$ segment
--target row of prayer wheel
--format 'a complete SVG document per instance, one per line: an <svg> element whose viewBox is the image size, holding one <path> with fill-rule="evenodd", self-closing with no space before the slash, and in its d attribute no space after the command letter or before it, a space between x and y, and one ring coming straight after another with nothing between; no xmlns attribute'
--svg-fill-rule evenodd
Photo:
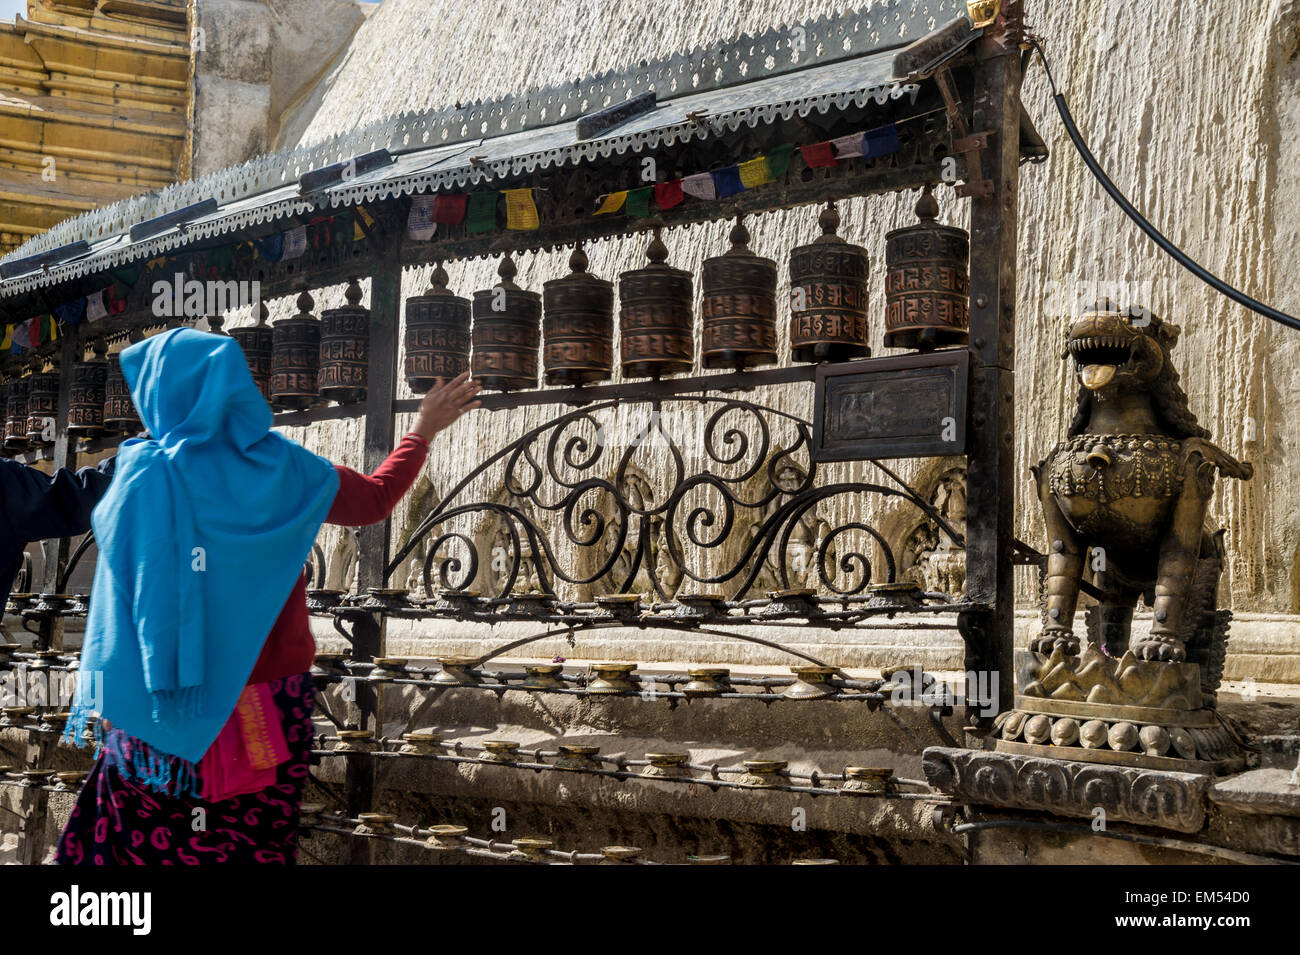
<svg viewBox="0 0 1300 955"><path fill-rule="evenodd" d="M588 273L588 259L579 246L570 258L570 275L544 283L542 294L522 289L513 281L518 271L507 253L500 263L498 286L474 292L472 302L447 290L447 274L439 265L427 293L407 299L405 374L416 393L467 370L490 391L536 388L539 350L546 385L581 386L609 379L613 369L614 285ZM939 206L927 188L916 208L920 223L887 233L885 346L923 350L967 342L970 240L963 230L935 224ZM823 236L790 252L791 316L789 329L793 361L838 361L868 356L867 267L865 250L838 237L839 216L831 205L818 216ZM732 249L703 263L702 360L705 367L743 369L777 362L777 262L751 253L748 232L739 221L730 234ZM620 365L624 376L654 378L691 371L694 358L694 302L692 274L667 264L668 253L657 230L646 251L648 264L619 276Z"/></svg>
<svg viewBox="0 0 1300 955"><path fill-rule="evenodd" d="M94 357L74 365L68 410L67 434L72 438L92 438L107 434L136 434L142 429L116 354L108 357L106 343L101 337L93 343ZM38 373L0 385L0 405L4 415L3 450L10 453L51 446L58 412L60 377L58 369Z"/></svg>

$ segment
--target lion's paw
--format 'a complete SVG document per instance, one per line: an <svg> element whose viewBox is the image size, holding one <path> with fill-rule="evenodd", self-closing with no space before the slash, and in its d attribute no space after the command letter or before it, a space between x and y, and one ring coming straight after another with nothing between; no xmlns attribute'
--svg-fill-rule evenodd
<svg viewBox="0 0 1300 955"><path fill-rule="evenodd" d="M1183 643L1175 638L1152 635L1136 642L1132 649L1139 659L1147 661L1162 662L1183 662L1186 658L1186 651Z"/></svg>
<svg viewBox="0 0 1300 955"><path fill-rule="evenodd" d="M1079 655L1080 643L1071 631L1057 630L1048 630L1041 633L1030 641L1029 649L1034 652L1049 655L1058 650L1069 656Z"/></svg>

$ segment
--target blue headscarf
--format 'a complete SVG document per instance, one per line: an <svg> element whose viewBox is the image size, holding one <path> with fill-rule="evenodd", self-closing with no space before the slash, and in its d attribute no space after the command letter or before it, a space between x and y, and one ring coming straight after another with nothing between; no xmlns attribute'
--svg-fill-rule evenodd
<svg viewBox="0 0 1300 955"><path fill-rule="evenodd" d="M193 767L216 738L233 709L270 631L297 580L339 485L333 464L271 430L271 411L253 382L238 344L230 338L181 328L152 337L121 352L121 368L151 440L131 439L120 446L114 483L91 516L99 552L76 697L67 735L76 743L92 710L150 747L138 778L154 786L196 793ZM177 759L183 761L184 780L173 780Z"/></svg>

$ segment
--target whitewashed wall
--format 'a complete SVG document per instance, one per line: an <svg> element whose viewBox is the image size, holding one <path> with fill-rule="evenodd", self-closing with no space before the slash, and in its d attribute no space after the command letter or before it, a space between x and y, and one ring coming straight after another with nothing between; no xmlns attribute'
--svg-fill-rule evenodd
<svg viewBox="0 0 1300 955"><path fill-rule="evenodd" d="M1081 128L1114 180L1155 223L1204 265L1252 295L1300 314L1300 241L1300 62L1297 58L1300 0L1263 0L1233 9L1158 0L1026 0L1031 25L1042 37ZM1300 454L1300 334L1272 326L1193 280L1154 248L1103 195L1070 147L1050 101L1043 71L1036 65L1028 71L1024 100L1053 153L1049 164L1023 169L1017 376L1017 457L1024 474L1064 432L1075 393L1071 370L1058 358L1071 299L1124 283L1142 289L1142 302L1185 331L1175 355L1195 412L1228 452L1254 460L1259 475L1249 486L1231 482L1218 491L1215 515L1229 530L1231 599L1239 610L1300 612L1300 577L1294 573L1300 526L1293 490ZM361 27L337 71L329 77L302 141L314 141L384 115L547 85L744 32L833 12L831 2L653 0L535 2L387 0ZM438 491L480 451L516 434L528 416L477 412L438 442L429 476ZM874 269L872 315L882 314L883 233L910 220L911 196L889 196L845 204L843 235L867 247ZM751 220L755 250L783 261L789 248L816 235L814 209ZM696 270L703 256L725 249L725 224L670 232L671 263ZM593 271L607 278L639 262L644 239L589 247ZM338 461L358 463L357 429L341 425L301 437ZM563 255L521 256L519 284L534 289L565 271ZM495 264L479 260L451 269L453 289L465 294L493 283ZM1025 481L1020 498L1019 533L1039 543L1038 510ZM944 194L942 220L963 225L964 210ZM404 295L422 291L428 275L409 273ZM790 408L807 412L805 392L781 397ZM319 296L323 305L341 303L341 288ZM1244 447L1248 419L1254 419L1257 442Z"/></svg>

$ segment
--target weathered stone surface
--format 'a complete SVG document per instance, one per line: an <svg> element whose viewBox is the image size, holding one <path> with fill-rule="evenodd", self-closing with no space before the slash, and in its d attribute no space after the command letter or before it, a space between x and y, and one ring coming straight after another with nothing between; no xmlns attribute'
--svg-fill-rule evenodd
<svg viewBox="0 0 1300 955"><path fill-rule="evenodd" d="M1210 797L1216 804L1242 812L1300 817L1300 784L1292 783L1293 774L1282 769L1257 769L1214 783L1209 792Z"/></svg>
<svg viewBox="0 0 1300 955"><path fill-rule="evenodd" d="M923 765L927 779L934 787L963 801L1004 808L1038 810L1064 816L1092 818L1097 807L1105 811L1107 819L1187 832L1198 832L1204 824L1208 777L1192 774L1096 764L1004 753L933 747L923 753Z"/></svg>

